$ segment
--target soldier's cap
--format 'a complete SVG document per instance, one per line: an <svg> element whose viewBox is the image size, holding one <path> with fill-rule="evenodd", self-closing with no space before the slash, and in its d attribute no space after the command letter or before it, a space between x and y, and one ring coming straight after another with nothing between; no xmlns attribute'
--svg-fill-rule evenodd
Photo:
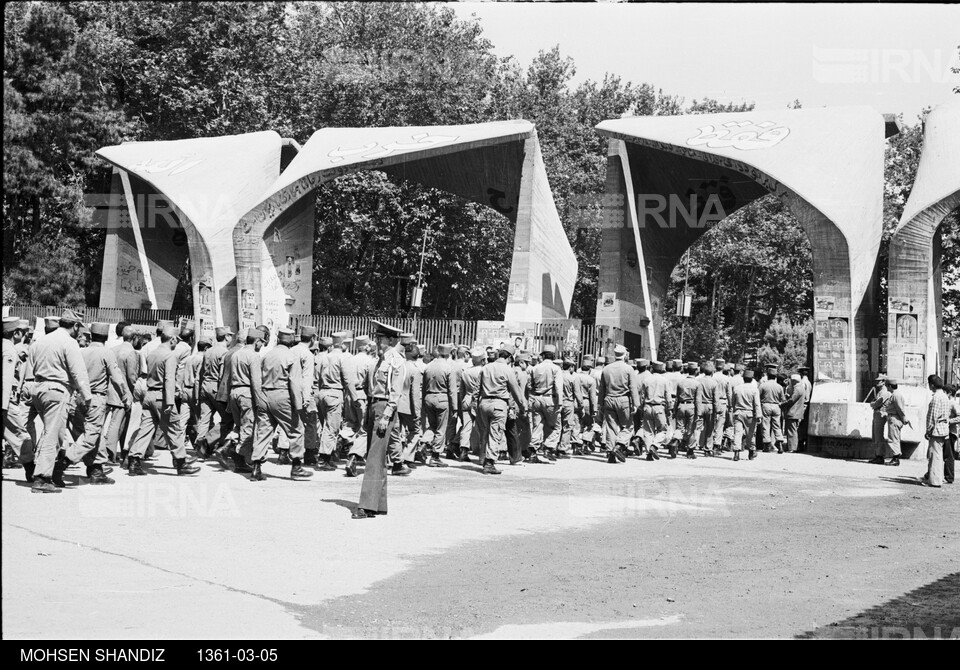
<svg viewBox="0 0 960 670"><path fill-rule="evenodd" d="M320 337L318 341L318 346L332 346L335 342L335 338L331 337L325 337Z"/></svg>
<svg viewBox="0 0 960 670"><path fill-rule="evenodd" d="M332 344L337 345L341 344L345 336L345 333L341 331L336 332L332 333Z"/></svg>
<svg viewBox="0 0 960 670"><path fill-rule="evenodd" d="M177 332L172 322L163 327L160 334L161 338L170 339L177 336Z"/></svg>
<svg viewBox="0 0 960 670"><path fill-rule="evenodd" d="M875 382L884 382L887 380L887 376L883 374L879 374L875 380Z"/></svg>
<svg viewBox="0 0 960 670"><path fill-rule="evenodd" d="M718 369L722 369L722 368L726 363L725 359L719 358L715 358L714 363Z"/></svg>
<svg viewBox="0 0 960 670"><path fill-rule="evenodd" d="M562 367L563 362L560 358L556 358L551 360L551 364L552 363L557 366Z"/></svg>
<svg viewBox="0 0 960 670"><path fill-rule="evenodd" d="M525 362L529 364L532 362L532 354L528 352L521 352L516 356L516 360Z"/></svg>
<svg viewBox="0 0 960 670"><path fill-rule="evenodd" d="M675 365L680 366L678 365L682 365L682 360L680 359L671 359L670 363L671 362Z"/></svg>
<svg viewBox="0 0 960 670"><path fill-rule="evenodd" d="M295 334L293 330L288 328L280 328L278 331L278 342L285 343L291 343L295 341Z"/></svg>
<svg viewBox="0 0 960 670"><path fill-rule="evenodd" d="M648 367L650 364L650 359L640 358L638 360L637 358L637 363L638 367Z"/></svg>
<svg viewBox="0 0 960 670"><path fill-rule="evenodd" d="M574 359L570 357L566 357L564 358L563 359L563 365L566 366L575 366L575 363L576 364Z"/></svg>
<svg viewBox="0 0 960 670"><path fill-rule="evenodd" d="M80 323L80 327L79 332L80 334L89 335L91 334L90 331L89 327L85 324Z"/></svg>
<svg viewBox="0 0 960 670"><path fill-rule="evenodd" d="M311 337L317 334L317 329L312 326L300 326L300 338L307 337Z"/></svg>
<svg viewBox="0 0 960 670"><path fill-rule="evenodd" d="M652 362L653 371L658 372L664 372L666 368L666 363L661 361L656 361L656 360Z"/></svg>
<svg viewBox="0 0 960 670"><path fill-rule="evenodd" d="M737 372L742 372L745 370L745 366L741 363L738 363L734 365L734 370Z"/></svg>
<svg viewBox="0 0 960 670"><path fill-rule="evenodd" d="M13 333L16 330L21 328L20 324L20 319L14 316L10 316L2 318L2 330L3 334Z"/></svg>
<svg viewBox="0 0 960 670"><path fill-rule="evenodd" d="M417 352L419 357L422 357L426 355L426 346L423 344L418 344L417 347Z"/></svg>
<svg viewBox="0 0 960 670"><path fill-rule="evenodd" d="M314 352L320 351L319 350L320 346L320 342L317 340L312 341L309 346L309 351Z"/></svg>
<svg viewBox="0 0 960 670"><path fill-rule="evenodd" d="M744 379L753 379L754 377L754 372L752 369L748 369L743 371L743 375Z"/></svg>
<svg viewBox="0 0 960 670"><path fill-rule="evenodd" d="M801 373L806 372L810 372L810 368L807 366L802 366L798 367L798 372Z"/></svg>
<svg viewBox="0 0 960 670"><path fill-rule="evenodd" d="M95 335L102 336L109 336L109 331L110 329L109 324L97 322L92 324L90 328L91 333Z"/></svg>
<svg viewBox="0 0 960 670"><path fill-rule="evenodd" d="M415 342L415 334L408 332L401 332L399 338L400 336L400 343L406 345Z"/></svg>
<svg viewBox="0 0 960 670"><path fill-rule="evenodd" d="M348 344L353 343L353 339L351 336L347 336L342 339L342 343L344 344Z"/></svg>
<svg viewBox="0 0 960 670"><path fill-rule="evenodd" d="M888 377L885 381L886 381L886 383L892 386L898 386L898 378Z"/></svg>
<svg viewBox="0 0 960 670"><path fill-rule="evenodd" d="M365 335L361 336L354 337L354 342L359 346L364 346L370 343L370 337Z"/></svg>
<svg viewBox="0 0 960 670"><path fill-rule="evenodd" d="M635 369L637 368L637 364L635 359L630 359L627 361L631 368Z"/></svg>
<svg viewBox="0 0 960 670"><path fill-rule="evenodd" d="M764 366L767 371L775 371L779 370L779 366L776 364L768 364Z"/></svg>
<svg viewBox="0 0 960 670"><path fill-rule="evenodd" d="M198 340L198 344L203 344L212 345L214 339L210 335L206 334L202 334Z"/></svg>
<svg viewBox="0 0 960 670"><path fill-rule="evenodd" d="M595 362L593 356L585 356L582 360L581 367L586 368L591 368L595 366Z"/></svg>
<svg viewBox="0 0 960 670"><path fill-rule="evenodd" d="M731 363L727 363L723 365L723 370L727 371L731 371L734 370L735 365Z"/></svg>
<svg viewBox="0 0 960 670"><path fill-rule="evenodd" d="M555 345L551 344L545 344L542 349L544 353L556 353L557 349Z"/></svg>
<svg viewBox="0 0 960 670"><path fill-rule="evenodd" d="M626 355L628 351L626 347L618 344L614 348L614 355L617 357L622 357Z"/></svg>
<svg viewBox="0 0 960 670"><path fill-rule="evenodd" d="M231 328L226 326L215 327L215 335L218 337L223 337L233 335L233 332Z"/></svg>
<svg viewBox="0 0 960 670"><path fill-rule="evenodd" d="M609 364L615 362L616 358L613 354L606 354L604 358L605 364Z"/></svg>
<svg viewBox="0 0 960 670"><path fill-rule="evenodd" d="M58 321L68 322L74 324L78 323L82 324L83 318L83 314L75 311L71 309L64 309Z"/></svg>
<svg viewBox="0 0 960 670"><path fill-rule="evenodd" d="M394 326L389 325L376 320L370 320L375 330L376 335L380 336L384 336L392 338L399 338L401 334L400 329ZM345 332L344 336L344 340L347 340L347 336Z"/></svg>
<svg viewBox="0 0 960 670"><path fill-rule="evenodd" d="M470 350L470 354L473 359L480 359L482 360L486 358L486 353L485 349L478 347Z"/></svg>
<svg viewBox="0 0 960 670"><path fill-rule="evenodd" d="M55 316L49 316L44 318L44 323L46 328L57 327L59 323L59 318Z"/></svg>
<svg viewBox="0 0 960 670"><path fill-rule="evenodd" d="M448 354L452 352L454 347L453 343L443 343L437 345L437 352L440 354Z"/></svg>
<svg viewBox="0 0 960 670"><path fill-rule="evenodd" d="M269 338L271 332L269 327L264 324L260 324L255 327L263 334L265 338Z"/></svg>
<svg viewBox="0 0 960 670"><path fill-rule="evenodd" d="M790 376L791 380L796 382L801 381L801 379L800 375L795 373Z"/></svg>
<svg viewBox="0 0 960 670"><path fill-rule="evenodd" d="M515 353L516 349L513 345L505 343L499 346L499 352L506 352L512 355Z"/></svg>
<svg viewBox="0 0 960 670"><path fill-rule="evenodd" d="M260 339L260 340L264 339L263 331L259 328L251 328L247 330L246 335L247 339L253 338L254 339Z"/></svg>

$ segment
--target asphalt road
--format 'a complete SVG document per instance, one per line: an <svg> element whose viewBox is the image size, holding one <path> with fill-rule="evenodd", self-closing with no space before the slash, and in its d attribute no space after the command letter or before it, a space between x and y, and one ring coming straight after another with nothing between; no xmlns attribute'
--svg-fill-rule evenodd
<svg viewBox="0 0 960 670"><path fill-rule="evenodd" d="M160 452L150 465L151 477L131 478L118 468L116 486L88 486L75 469L66 477L81 484L56 495L32 495L20 469L2 471L2 621L4 638L156 639L333 638L421 638L960 637L960 490L956 485L934 490L917 485L926 463L910 460L895 468L795 454L763 454L753 462L723 458L608 464L593 456L548 465L502 466L502 476L482 476L477 465L417 470L409 477L389 479L390 514L372 520L351 520L361 481L321 472L305 483L288 480L289 468L267 463L268 481L256 483L207 463L196 477L175 477L168 453Z"/></svg>

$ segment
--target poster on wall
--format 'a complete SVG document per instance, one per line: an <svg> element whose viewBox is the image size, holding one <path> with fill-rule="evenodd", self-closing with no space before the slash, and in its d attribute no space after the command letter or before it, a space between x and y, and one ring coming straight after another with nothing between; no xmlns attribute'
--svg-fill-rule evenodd
<svg viewBox="0 0 960 670"><path fill-rule="evenodd" d="M601 295L600 310L603 312L607 312L611 313L616 311L616 292L603 292Z"/></svg>
<svg viewBox="0 0 960 670"><path fill-rule="evenodd" d="M848 319L840 317L829 317L815 319L815 329L817 357L817 379L825 381L850 381L846 365L846 354L848 346L849 324Z"/></svg>
<svg viewBox="0 0 960 670"><path fill-rule="evenodd" d="M916 344L918 336L918 322L916 314L896 314L896 342Z"/></svg>
<svg viewBox="0 0 960 670"><path fill-rule="evenodd" d="M903 381L908 384L915 385L922 385L923 381L924 363L924 355L920 354L904 353L903 366Z"/></svg>
<svg viewBox="0 0 960 670"><path fill-rule="evenodd" d="M536 330L536 326L532 323L496 321L478 321L476 341L479 346L485 347L489 346L498 347L504 344L509 344L519 349L532 351L534 347Z"/></svg>

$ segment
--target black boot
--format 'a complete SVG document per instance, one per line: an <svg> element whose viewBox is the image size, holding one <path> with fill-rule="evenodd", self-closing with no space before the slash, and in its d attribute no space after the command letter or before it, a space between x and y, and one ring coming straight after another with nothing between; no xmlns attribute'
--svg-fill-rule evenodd
<svg viewBox="0 0 960 670"><path fill-rule="evenodd" d="M289 449L280 449L277 461L278 465L290 465L292 462L289 453Z"/></svg>
<svg viewBox="0 0 960 670"><path fill-rule="evenodd" d="M353 455L349 455L345 467L345 476L348 477L354 478L358 476L356 465L356 457Z"/></svg>
<svg viewBox="0 0 960 670"><path fill-rule="evenodd" d="M327 454L319 454L318 458L319 460L318 464L315 468L319 471L333 471L337 470L337 467L332 461L331 455Z"/></svg>
<svg viewBox="0 0 960 670"><path fill-rule="evenodd" d="M438 454L433 454L430 459L427 463L427 467L436 468L444 468L449 466L442 462Z"/></svg>
<svg viewBox="0 0 960 670"><path fill-rule="evenodd" d="M121 449L119 456L119 464L122 469L128 468L129 464L129 451L125 449Z"/></svg>
<svg viewBox="0 0 960 670"><path fill-rule="evenodd" d="M200 470L199 466L187 462L187 458L174 458L174 466L176 469L178 475L190 475L198 473Z"/></svg>
<svg viewBox="0 0 960 670"><path fill-rule="evenodd" d="M88 476L92 485L107 485L114 484L115 480L106 476L101 465L92 465L89 471Z"/></svg>
<svg viewBox="0 0 960 670"><path fill-rule="evenodd" d="M135 456L129 457L128 470L128 475L133 476L142 476L146 474L142 468L142 458Z"/></svg>
<svg viewBox="0 0 960 670"><path fill-rule="evenodd" d="M609 451L607 455L607 463L612 464L617 464L620 462L616 457L615 453L613 451Z"/></svg>
<svg viewBox="0 0 960 670"><path fill-rule="evenodd" d="M686 453L686 457L689 459L696 459L697 457L694 449L692 448L687 448Z"/></svg>
<svg viewBox="0 0 960 670"><path fill-rule="evenodd" d="M39 493L60 493L61 489L53 484L51 480L44 476L36 476L34 479L33 484L31 488L32 492Z"/></svg>
<svg viewBox="0 0 960 670"><path fill-rule="evenodd" d="M267 477L262 473L261 466L261 461L255 461L252 468L250 481L264 481Z"/></svg>
<svg viewBox="0 0 960 670"><path fill-rule="evenodd" d="M23 465L25 477L26 482L30 483L34 482L35 462L24 463Z"/></svg>
<svg viewBox="0 0 960 670"><path fill-rule="evenodd" d="M413 471L403 463L396 463L392 465L391 470L389 474L394 475L404 476L408 475Z"/></svg>
<svg viewBox="0 0 960 670"><path fill-rule="evenodd" d="M307 479L312 476L313 473L305 469L302 465L301 460L296 458L292 460L291 479L298 480Z"/></svg>
<svg viewBox="0 0 960 670"><path fill-rule="evenodd" d="M463 462L470 463L471 461L469 457L469 449L465 447L461 447L459 450L459 454L457 458L458 462Z"/></svg>
<svg viewBox="0 0 960 670"><path fill-rule="evenodd" d="M895 456L890 459L890 461L885 463L886 465L895 467L900 466L900 458L897 456Z"/></svg>
<svg viewBox="0 0 960 670"><path fill-rule="evenodd" d="M757 450L755 449L750 449L749 451L748 460L755 460L757 456Z"/></svg>
<svg viewBox="0 0 960 670"><path fill-rule="evenodd" d="M669 458L673 459L677 458L678 454L678 447L675 442L671 442L668 447Z"/></svg>
<svg viewBox="0 0 960 670"><path fill-rule="evenodd" d="M316 466L318 463L318 450L309 450L305 452L303 463L304 466Z"/></svg>
<svg viewBox="0 0 960 670"><path fill-rule="evenodd" d="M235 452L231 455L234 465L235 472L241 474L249 474L253 472L251 466L247 464L245 458L240 454Z"/></svg>
<svg viewBox="0 0 960 670"><path fill-rule="evenodd" d="M740 461L740 450L735 450L734 453L733 461Z"/></svg>
<svg viewBox="0 0 960 670"><path fill-rule="evenodd" d="M503 472L495 467L495 461L491 459L486 459L484 463L482 474L498 475Z"/></svg>
<svg viewBox="0 0 960 670"><path fill-rule="evenodd" d="M65 488L67 485L63 478L65 471L71 463L67 458L65 452L61 451L58 456L54 468L51 480L54 485L60 488Z"/></svg>
<svg viewBox="0 0 960 670"><path fill-rule="evenodd" d="M618 446L612 453L619 462L625 463L626 459L626 449L622 446Z"/></svg>

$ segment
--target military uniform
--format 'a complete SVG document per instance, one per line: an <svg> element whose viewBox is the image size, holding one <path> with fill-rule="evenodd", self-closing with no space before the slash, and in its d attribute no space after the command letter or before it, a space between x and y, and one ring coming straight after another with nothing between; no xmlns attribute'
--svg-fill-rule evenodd
<svg viewBox="0 0 960 670"><path fill-rule="evenodd" d="M551 359L546 359L531 368L526 392L531 418L531 458L544 452L552 456L559 445L560 433L558 423L562 394L561 372ZM544 345L544 352L555 353L557 349L552 345Z"/></svg>
<svg viewBox="0 0 960 670"><path fill-rule="evenodd" d="M219 327L215 329L216 342L203 353L199 377L199 387L197 433L197 445L203 447L205 451L209 451L212 443L220 440L211 438L216 418L219 417L221 430L225 427L228 415L226 402L218 399L221 384L223 380L228 350L224 339L233 334L228 327ZM219 438L225 437L225 433L218 436Z"/></svg>
<svg viewBox="0 0 960 670"><path fill-rule="evenodd" d="M441 355L427 364L423 377L423 396L424 428L433 434L431 449L433 458L439 458L440 454L448 450L450 443L450 428L451 418L457 407L458 392L456 369L449 357L453 344L444 344L437 347ZM459 456L463 459L466 448L461 444L461 452Z"/></svg>
<svg viewBox="0 0 960 670"><path fill-rule="evenodd" d="M278 344L264 356L261 365L260 394L255 394L255 382L250 384L255 397L254 410L256 414L255 436L253 449L250 459L254 469L250 479L259 480L265 478L260 467L266 460L274 432L279 427L287 438L289 446L289 455L292 462L291 478L298 479L309 477L311 473L301 468L304 451L304 427L302 419L304 392L302 388L303 374L299 354L292 349L295 336L292 330L281 328L278 333Z"/></svg>
<svg viewBox="0 0 960 670"><path fill-rule="evenodd" d="M561 438L559 448L559 455L568 456L572 446L579 446L580 435L579 426L579 418L584 404L583 393L580 376L574 368L574 361L568 359L563 363L568 369L561 374L562 388L561 419Z"/></svg>
<svg viewBox="0 0 960 670"><path fill-rule="evenodd" d="M721 444L716 438L717 434L716 423L723 423L726 406L726 394L725 389L715 374L713 366L708 362L703 372L703 376L698 378L701 402L698 421L699 447L708 455L713 455L715 449L719 450Z"/></svg>
<svg viewBox="0 0 960 670"><path fill-rule="evenodd" d="M783 434L781 422L782 418L781 405L785 400L784 389L775 378L768 378L759 385L759 392L762 411L761 436L765 451L769 451L774 444L778 451L782 453ZM768 367L770 371L775 371L776 367Z"/></svg>
<svg viewBox="0 0 960 670"><path fill-rule="evenodd" d="M486 356L485 351L478 349L472 352L473 365L460 371L458 379L458 388L459 432L458 442L461 449L467 449L476 455L480 455L480 446L478 429L476 423L476 415L479 404L479 390L480 376Z"/></svg>
<svg viewBox="0 0 960 670"><path fill-rule="evenodd" d="M744 381L733 388L730 403L734 419L734 435L733 442L734 460L740 460L740 452L745 442L750 454L752 460L756 453L754 441L756 426L763 416L760 399L759 389L753 382L753 372L748 370L744 372Z"/></svg>
<svg viewBox="0 0 960 670"><path fill-rule="evenodd" d="M140 351L136 350L129 340L124 340L112 349L125 384L127 392L131 400L131 404L111 407L108 426L104 439L106 448L109 453L122 455L119 459L122 463L126 454L127 436L133 402L135 401L134 392L141 377L142 364Z"/></svg>
<svg viewBox="0 0 960 670"><path fill-rule="evenodd" d="M230 357L230 399L234 422L238 429L238 440L237 453L247 465L251 464L254 448L257 407L265 404L266 400L262 392L262 361L255 343L245 345ZM257 329L249 329L247 335L247 341L254 337L262 342L262 332Z"/></svg>
<svg viewBox="0 0 960 670"><path fill-rule="evenodd" d="M617 360L604 366L601 376L598 398L604 417L604 434L609 463L623 462L626 456L626 448L630 441L632 425L632 415L640 401L634 370L621 358L627 354L627 350L618 344L615 349Z"/></svg>
<svg viewBox="0 0 960 670"><path fill-rule="evenodd" d="M673 413L677 434L674 444L678 438L680 443L687 451L688 457L695 456L693 451L698 442L698 420L701 412L702 402L701 387L698 381L694 376L695 370L687 368L688 375L681 378L677 388L677 393Z"/></svg>
<svg viewBox="0 0 960 670"><path fill-rule="evenodd" d="M362 391L358 392L356 385L357 373L354 367L354 358L338 347L338 341L342 336L337 334L332 338L322 338L320 348L332 345L333 349L319 353L316 358L314 373L318 422L317 429L319 436L319 457L321 461L321 469L328 470L337 469L332 461L346 414L353 417L352 411L361 401ZM355 440L350 454L365 455L366 446L358 447ZM354 433L364 434L355 428Z"/></svg>
<svg viewBox="0 0 960 670"><path fill-rule="evenodd" d="M785 452L790 453L796 452L799 444L799 424L803 417L805 390L800 381L799 375L793 375L789 397L782 403L781 407L784 423L786 443ZM882 438L883 432L882 425L879 432Z"/></svg>
<svg viewBox="0 0 960 670"><path fill-rule="evenodd" d="M579 416L580 426L581 446L585 447L593 443L594 437L593 425L598 413L598 381L592 374L594 361L592 356L584 356L578 373L583 397L583 406ZM576 454L578 449L573 450Z"/></svg>
<svg viewBox="0 0 960 670"><path fill-rule="evenodd" d="M300 330L300 337L301 341L291 348L298 358L302 375L300 387L302 392L301 411L301 421L304 428L304 448L305 464L315 461L319 446L318 422L319 416L315 397L313 391L314 385L316 357L310 349L310 340L316 336L316 328L309 326L303 326Z"/></svg>
<svg viewBox="0 0 960 670"><path fill-rule="evenodd" d="M639 394L643 407L643 430L644 442L647 448L647 460L653 460L659 458L657 452L659 447L668 439L671 429L667 416L667 409L671 406L673 399L670 389L670 383L663 372L664 364L657 361L653 361L654 373L642 381Z"/></svg>
<svg viewBox="0 0 960 670"><path fill-rule="evenodd" d="M398 419L394 424L388 445L388 458L393 467L394 474L408 474L410 470L405 468L404 463L413 461L418 444L420 431L420 417L422 412L423 382L423 374L415 360L418 345L410 333L400 337L406 353L406 373L402 390L397 407Z"/></svg>
<svg viewBox="0 0 960 670"><path fill-rule="evenodd" d="M21 390L25 367L25 363L17 352L17 347L7 335L15 337L15 331L20 329L19 319L9 318L3 320L3 331L5 336L2 341L2 387L0 387L0 398L2 402L3 438L24 468L27 482L32 482L34 470L34 442L26 427L28 411L21 401Z"/></svg>
<svg viewBox="0 0 960 670"><path fill-rule="evenodd" d="M516 401L521 414L526 412L527 406L513 369L503 357L498 359L483 366L480 374L479 401L477 412L477 420L478 436L482 453L484 474L500 474L495 465L500 451L508 451L505 431L510 395ZM512 354L512 347L506 346L500 350Z"/></svg>

